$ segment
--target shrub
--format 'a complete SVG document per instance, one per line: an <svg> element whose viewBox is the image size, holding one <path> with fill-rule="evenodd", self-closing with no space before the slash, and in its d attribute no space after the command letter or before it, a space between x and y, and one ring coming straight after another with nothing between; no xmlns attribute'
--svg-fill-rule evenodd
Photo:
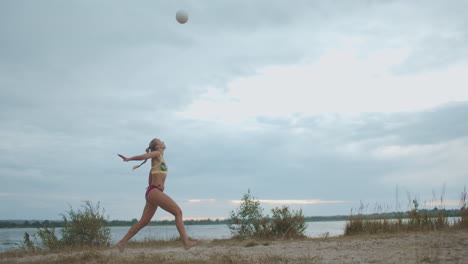
<svg viewBox="0 0 468 264"><path fill-rule="evenodd" d="M39 229L37 233L41 241L41 247L47 249L55 249L63 247L73 247L77 246L82 247L87 246L92 247L110 245L110 228L106 226L106 220L104 216L103 217L104 211L99 209L99 202L95 207L89 201L85 201L82 210L75 211L72 207L67 213L68 215L63 215L64 224L61 230L62 238L58 239L55 233L55 227L51 227L46 225ZM29 234L25 232L23 246L27 250L35 249L34 243L29 238Z"/></svg>
<svg viewBox="0 0 468 264"><path fill-rule="evenodd" d="M55 249L63 246L62 245L62 244L55 234L55 227L51 227L45 226L40 229L39 230L37 234L41 240L41 245L43 248L50 249Z"/></svg>
<svg viewBox="0 0 468 264"><path fill-rule="evenodd" d="M64 246L105 246L110 244L110 228L106 226L106 220L104 216L104 209L101 214L99 207L99 203L94 207L89 201L85 201L83 207L82 205L83 210L74 211L72 207L68 212L69 219L63 215L64 225L62 229L62 242Z"/></svg>
<svg viewBox="0 0 468 264"><path fill-rule="evenodd" d="M232 235L237 237L244 238L258 235L262 233L262 228L265 227L265 220L262 214L263 210L260 205L260 202L251 195L250 190L242 197L240 206L234 211L230 211L230 221L228 226L231 231Z"/></svg>
<svg viewBox="0 0 468 264"><path fill-rule="evenodd" d="M233 236L244 239L249 237L258 238L303 238L306 227L305 219L301 210L297 211L290 211L289 207L285 206L281 208L276 208L272 209L272 218L262 215L263 209L260 205L260 202L253 197L249 189L248 193L243 196L240 206L235 211L231 211L229 227Z"/></svg>
<svg viewBox="0 0 468 264"><path fill-rule="evenodd" d="M21 248L26 251L35 251L36 249L34 242L31 241L29 233L25 232L24 235L24 239L20 247Z"/></svg>
<svg viewBox="0 0 468 264"><path fill-rule="evenodd" d="M276 208L272 209L272 221L271 223L272 227L271 229L275 237L288 238L297 238L304 237L304 233L307 227L304 217L301 210L291 212L287 206L283 206L282 208Z"/></svg>

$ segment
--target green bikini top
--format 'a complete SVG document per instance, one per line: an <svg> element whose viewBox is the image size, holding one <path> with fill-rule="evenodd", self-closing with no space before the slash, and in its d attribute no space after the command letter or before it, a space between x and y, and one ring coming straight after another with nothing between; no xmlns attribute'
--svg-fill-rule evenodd
<svg viewBox="0 0 468 264"><path fill-rule="evenodd" d="M162 155L160 155L160 158L161 162L157 165L153 166L151 170L151 174L162 173L167 174L168 170L168 168L166 164Z"/></svg>

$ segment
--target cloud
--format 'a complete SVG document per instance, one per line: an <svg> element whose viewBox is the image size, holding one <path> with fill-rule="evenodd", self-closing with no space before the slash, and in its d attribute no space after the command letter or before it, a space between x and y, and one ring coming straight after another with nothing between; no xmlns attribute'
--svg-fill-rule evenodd
<svg viewBox="0 0 468 264"><path fill-rule="evenodd" d="M452 200L446 200L448 201L444 201L440 202L441 201L424 202L424 206L431 207L442 207L449 206L453 207L453 206L457 207L462 205L461 204L460 201Z"/></svg>
<svg viewBox="0 0 468 264"><path fill-rule="evenodd" d="M318 199L314 199L316 200L257 200L261 203L266 204L276 205L293 204L299 205L314 204L320 204L339 203L346 203L346 201L325 201ZM232 200L231 203L238 204L242 203L242 201L240 200Z"/></svg>
<svg viewBox="0 0 468 264"><path fill-rule="evenodd" d="M216 199L191 199L193 200L188 200L189 203L212 203L216 202Z"/></svg>
<svg viewBox="0 0 468 264"><path fill-rule="evenodd" d="M29 200L33 201L43 200L41 201L53 200L66 201L75 200L79 200L83 199L83 197L73 196L75 195L63 194L59 194L55 193L51 194L44 193L40 192L42 193L0 193L0 196L5 197L12 198Z"/></svg>
<svg viewBox="0 0 468 264"><path fill-rule="evenodd" d="M419 111L437 106L453 100L468 101L468 94L462 84L468 80L460 73L466 69L466 64L458 65L448 68L443 71L429 75L422 75L402 76L394 75L389 71L390 67L401 62L390 50L388 57L394 61L385 61L378 57L373 57L363 60L356 55L354 51L340 50L327 51L321 58L304 64L269 66L262 69L252 76L235 79L228 84L228 92L211 89L180 114L185 117L230 124L249 124L255 119L261 117L284 117L299 113L305 115L317 115L327 113L354 114L373 112L394 113L398 112ZM448 86L447 80L452 80Z"/></svg>
<svg viewBox="0 0 468 264"><path fill-rule="evenodd" d="M15 180L19 180L40 181L47 181L47 176L46 178L44 174L40 169L26 168L28 169L21 168L17 168L13 169L9 168L1 168L0 171L0 178L2 181Z"/></svg>
<svg viewBox="0 0 468 264"><path fill-rule="evenodd" d="M131 164L122 163L115 154L137 155L143 152L152 138L161 137L168 145L165 158L170 168L166 189L169 195L187 207L186 215L196 217L226 215L232 201L250 188L263 199L299 201L306 197L321 197L322 201L347 201L351 203L316 204L307 214L346 210L355 201L392 196L395 182L402 185L418 182L417 192L446 181L448 194L465 183L464 166L467 131L468 97L465 86L467 62L465 1L455 1L448 5L432 0L423 5L406 1L317 2L299 1L287 5L282 1L243 1L232 2L166 2L142 1L138 5L123 1L76 2L38 1L28 2L0 1L0 139L0 177L6 181L0 188L0 193L39 192L44 190L60 196L73 183L73 196L100 199L113 216L130 219L141 214L135 203L144 202L144 188L147 183L148 166L131 173ZM173 17L182 6L188 11L191 20L185 25L178 24ZM63 212L62 203L55 203L47 210L29 211L42 216ZM2 202L1 215L13 212L25 204L17 202L9 207ZM198 201L192 197L213 197ZM14 215L27 215L29 210Z"/></svg>

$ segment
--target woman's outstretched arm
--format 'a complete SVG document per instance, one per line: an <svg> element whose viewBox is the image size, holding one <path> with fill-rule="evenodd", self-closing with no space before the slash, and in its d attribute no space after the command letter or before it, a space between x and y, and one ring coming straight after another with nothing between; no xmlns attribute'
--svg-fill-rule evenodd
<svg viewBox="0 0 468 264"><path fill-rule="evenodd" d="M159 157L159 151L155 151L148 153L136 156L135 156L128 158L120 154L117 155L122 158L124 162L126 162L134 160L145 160L157 157Z"/></svg>

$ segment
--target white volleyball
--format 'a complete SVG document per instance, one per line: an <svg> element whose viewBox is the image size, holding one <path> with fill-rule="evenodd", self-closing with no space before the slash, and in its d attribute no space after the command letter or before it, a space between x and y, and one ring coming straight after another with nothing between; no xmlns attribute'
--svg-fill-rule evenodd
<svg viewBox="0 0 468 264"><path fill-rule="evenodd" d="M176 20L181 24L185 24L188 20L188 16L187 12L183 10L179 10L176 14Z"/></svg>

